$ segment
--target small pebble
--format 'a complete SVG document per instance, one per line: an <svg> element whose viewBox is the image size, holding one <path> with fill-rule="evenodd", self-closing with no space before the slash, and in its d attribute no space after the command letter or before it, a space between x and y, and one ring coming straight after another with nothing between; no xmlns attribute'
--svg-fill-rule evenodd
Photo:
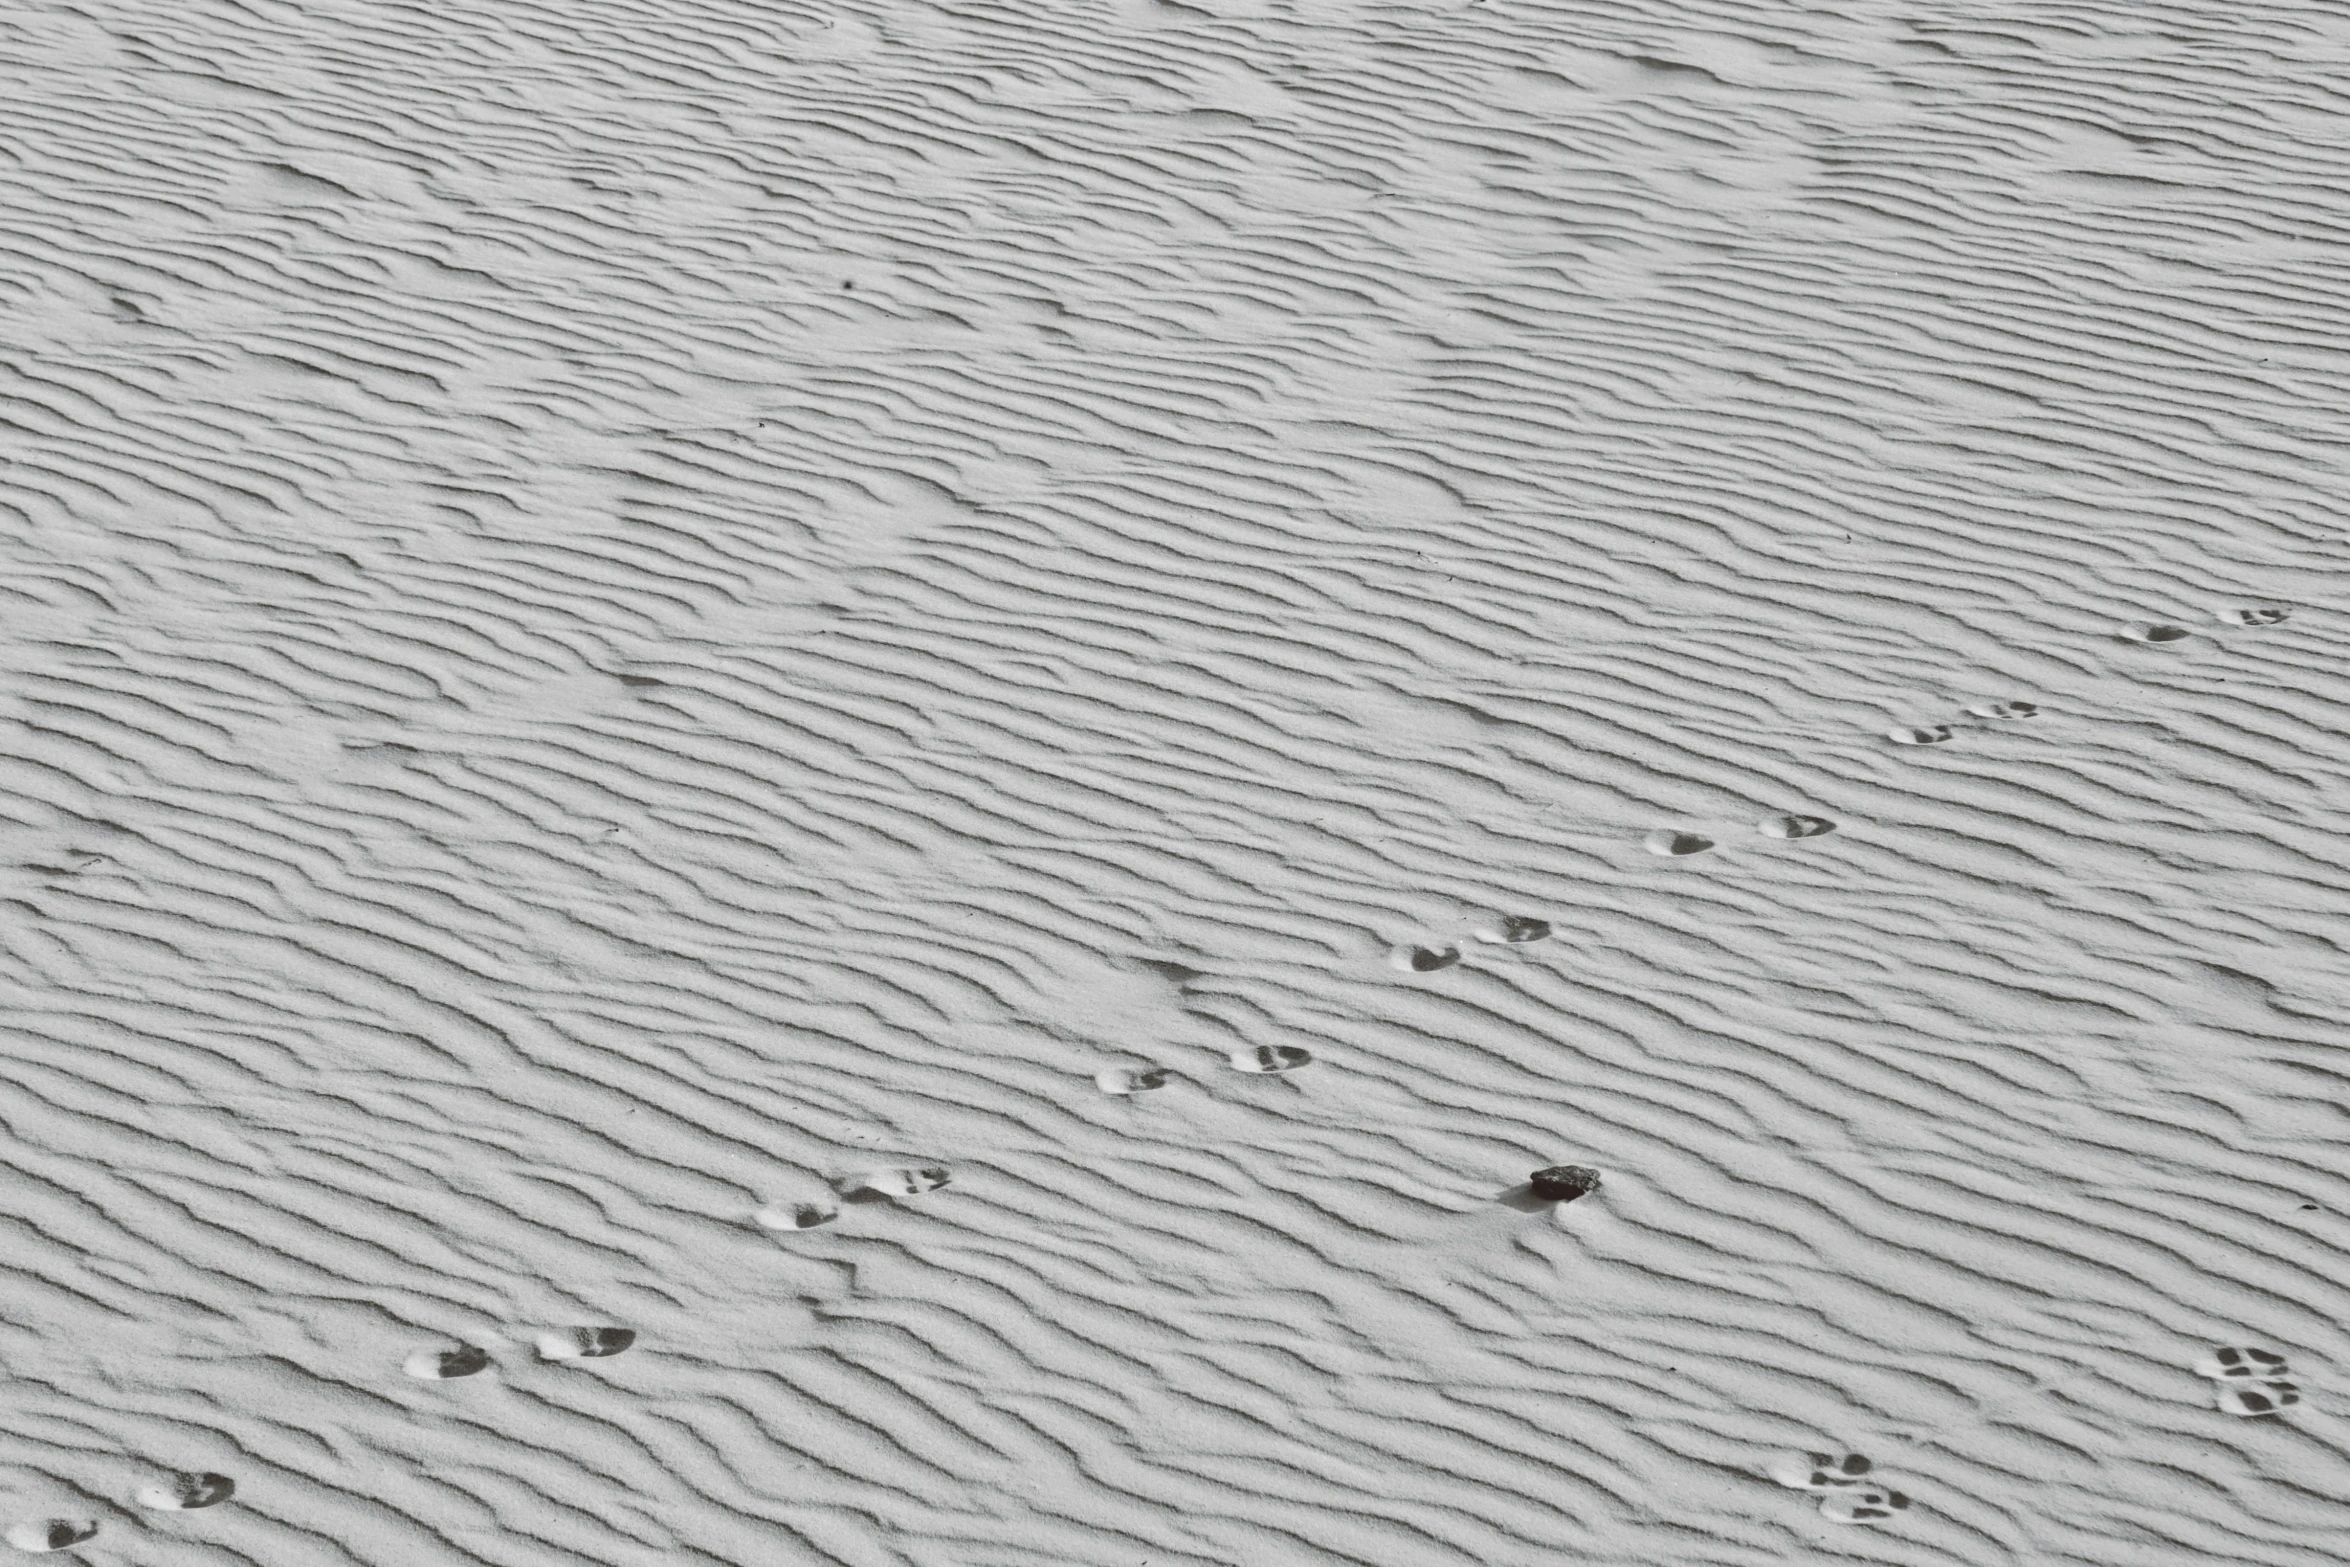
<svg viewBox="0 0 2350 1567"><path fill-rule="evenodd" d="M1570 1202L1595 1190L1602 1184L1599 1171L1585 1167L1562 1165L1536 1171L1529 1178L1529 1185L1536 1196L1548 1201Z"/></svg>

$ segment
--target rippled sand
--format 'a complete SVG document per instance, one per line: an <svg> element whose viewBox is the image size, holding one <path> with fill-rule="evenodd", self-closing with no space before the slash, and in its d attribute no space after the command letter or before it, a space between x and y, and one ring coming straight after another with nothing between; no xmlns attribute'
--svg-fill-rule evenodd
<svg viewBox="0 0 2350 1567"><path fill-rule="evenodd" d="M2333 1564L2348 1526L2344 903L2350 887L2345 591L2350 19L2328 5L1596 2L774 5L770 0L131 1L0 13L0 1213L1 1535L96 1563L1141 1567ZM1568 1203L1528 1182L1556 1165L1599 1179Z"/></svg>

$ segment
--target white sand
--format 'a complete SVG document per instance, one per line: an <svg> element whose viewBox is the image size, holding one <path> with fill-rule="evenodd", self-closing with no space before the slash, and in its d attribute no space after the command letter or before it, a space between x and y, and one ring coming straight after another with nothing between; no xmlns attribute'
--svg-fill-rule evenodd
<svg viewBox="0 0 2350 1567"><path fill-rule="evenodd" d="M2329 1563L2350 1535L2346 961L2350 10L2328 3L1432 3L802 4L794 0L32 0L0 13L0 717L3 1535L95 1563L1109 1567ZM1527 1172L1567 1163L1605 1178L1571 1206L1527 1200Z"/></svg>

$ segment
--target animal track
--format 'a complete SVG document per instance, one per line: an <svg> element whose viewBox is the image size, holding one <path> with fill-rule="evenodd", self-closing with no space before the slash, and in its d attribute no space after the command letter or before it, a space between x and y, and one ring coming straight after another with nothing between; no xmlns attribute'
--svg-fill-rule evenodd
<svg viewBox="0 0 2350 1567"><path fill-rule="evenodd" d="M1394 948L1390 955L1390 964L1401 971L1421 973L1432 972L1453 966L1462 960L1458 948L1449 945L1437 948L1407 945Z"/></svg>
<svg viewBox="0 0 2350 1567"><path fill-rule="evenodd" d="M2223 1412L2240 1417L2253 1418L2277 1415L2301 1402L2297 1388L2286 1379L2291 1372L2285 1356L2269 1350L2245 1346L2227 1346L2215 1350L2192 1367L2196 1374L2214 1382L2218 1406Z"/></svg>
<svg viewBox="0 0 2350 1567"><path fill-rule="evenodd" d="M2263 1349L2248 1347L2225 1347L2216 1350L2193 1367L2195 1374L2209 1379L2253 1382L2282 1380L2291 1374L2285 1356Z"/></svg>
<svg viewBox="0 0 2350 1567"><path fill-rule="evenodd" d="M1786 840L1801 839L1829 834L1836 830L1836 823L1826 818L1804 815L1783 815L1769 818L1757 824L1756 832L1768 837Z"/></svg>
<svg viewBox="0 0 2350 1567"><path fill-rule="evenodd" d="M1667 829L1660 829L1647 835L1643 844L1651 854L1672 857L1693 855L1714 848L1714 841L1700 835Z"/></svg>
<svg viewBox="0 0 2350 1567"><path fill-rule="evenodd" d="M1130 1095L1163 1087L1172 1075L1169 1069L1156 1067L1143 1068L1117 1067L1104 1070L1095 1076L1095 1082L1103 1092L1118 1095Z"/></svg>
<svg viewBox="0 0 2350 1567"><path fill-rule="evenodd" d="M1546 921L1528 916L1504 915L1480 927L1474 933L1476 939L1489 943L1520 944L1544 940L1552 934L1552 926Z"/></svg>
<svg viewBox="0 0 2350 1567"><path fill-rule="evenodd" d="M412 1377L429 1380L464 1378L477 1374L489 1366L491 1358L487 1351L473 1346L461 1346L454 1349L418 1352L404 1363L403 1370Z"/></svg>
<svg viewBox="0 0 2350 1567"><path fill-rule="evenodd" d="M939 1166L894 1167L858 1173L835 1182L835 1188L845 1196L868 1194L874 1197L899 1198L917 1195L947 1186L952 1179L950 1170Z"/></svg>
<svg viewBox="0 0 2350 1567"><path fill-rule="evenodd" d="M1984 703L1971 706L1966 710L1970 715L1979 718L1996 720L2009 719L2029 719L2038 716L2040 710L2036 704L2028 701L2009 701Z"/></svg>
<svg viewBox="0 0 2350 1567"><path fill-rule="evenodd" d="M1262 1046L1232 1052L1228 1058L1230 1065L1238 1071L1263 1074L1286 1072L1311 1063L1312 1057L1308 1051L1295 1046Z"/></svg>
<svg viewBox="0 0 2350 1567"><path fill-rule="evenodd" d="M1836 1491L1822 1497L1819 1509L1823 1517L1834 1523L1853 1524L1883 1520L1910 1506L1910 1499L1899 1491L1864 1485L1847 1490Z"/></svg>
<svg viewBox="0 0 2350 1567"><path fill-rule="evenodd" d="M2218 1406L2223 1412L2240 1417L2254 1418L2275 1415L2301 1402L2297 1388L2288 1382L2272 1381L2248 1385L2239 1383L2222 1383L2217 1386Z"/></svg>
<svg viewBox="0 0 2350 1567"><path fill-rule="evenodd" d="M49 1519L18 1524L7 1528L4 1536L8 1544L18 1550L30 1553L47 1553L71 1548L96 1536L99 1531L99 1523L86 1519Z"/></svg>
<svg viewBox="0 0 2350 1567"><path fill-rule="evenodd" d="M1774 1462L1766 1472L1781 1485L1821 1495L1820 1512L1831 1522L1849 1524L1879 1521L1911 1506L1908 1497L1871 1479L1872 1461L1856 1453L1791 1453Z"/></svg>
<svg viewBox="0 0 2350 1567"><path fill-rule="evenodd" d="M634 1330L614 1327L577 1327L541 1333L533 1343L541 1361L552 1361L616 1356L629 1349L638 1337Z"/></svg>
<svg viewBox="0 0 2350 1567"><path fill-rule="evenodd" d="M216 1473L177 1472L168 1483L145 1487L136 1493L135 1499L145 1507L166 1510L192 1510L210 1507L230 1499L236 1490L235 1483L230 1477Z"/></svg>
<svg viewBox="0 0 2350 1567"><path fill-rule="evenodd" d="M1779 1483L1793 1489L1822 1492L1862 1484L1873 1467L1870 1460L1860 1454L1807 1452L1787 1455L1770 1466L1768 1474Z"/></svg>
<svg viewBox="0 0 2350 1567"><path fill-rule="evenodd" d="M1897 744L1910 745L1927 745L1948 742L1953 736L1952 726L1944 724L1912 728L1898 728L1888 732L1888 738Z"/></svg>

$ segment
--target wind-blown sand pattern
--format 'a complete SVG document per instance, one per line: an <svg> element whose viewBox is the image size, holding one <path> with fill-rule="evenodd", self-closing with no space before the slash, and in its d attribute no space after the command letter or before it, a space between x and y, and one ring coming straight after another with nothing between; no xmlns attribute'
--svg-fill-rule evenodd
<svg viewBox="0 0 2350 1567"><path fill-rule="evenodd" d="M4 1537L97 1563L1512 1566L1556 1563L2334 1563L2349 1524L2344 779L2349 12L2328 4L1068 3L137 1L0 15L0 325L6 1224ZM2260 1414L2198 1364L2255 1345L2289 1363L2296 1403ZM1556 1164L1605 1178L1571 1205L1502 1200ZM1808 1472L1857 1454L1877 1506Z"/></svg>

